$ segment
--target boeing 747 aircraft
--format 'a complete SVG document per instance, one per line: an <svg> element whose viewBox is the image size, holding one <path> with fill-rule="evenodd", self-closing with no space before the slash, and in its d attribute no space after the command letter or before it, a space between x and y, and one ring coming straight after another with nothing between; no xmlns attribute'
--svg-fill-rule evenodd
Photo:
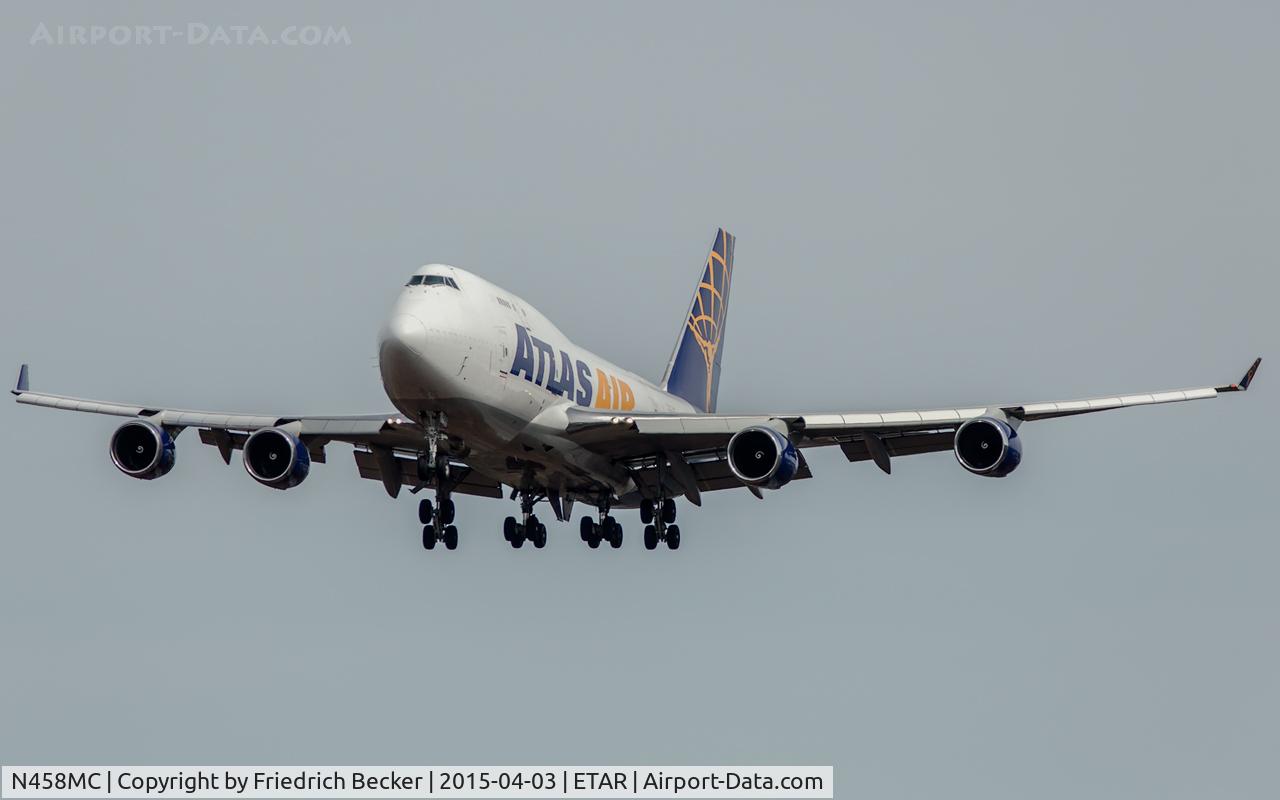
<svg viewBox="0 0 1280 800"><path fill-rule="evenodd" d="M964 470L983 477L1005 477L1017 468L1023 455L1019 427L1025 422L1119 408L1211 398L1248 389L1261 361L1257 358L1237 384L1172 391L1106 396L1098 399L885 412L720 414L716 410L734 260L734 237L722 229L716 235L663 377L656 385L573 344L552 322L519 297L462 269L436 263L417 269L399 293L379 337L379 365L383 386L396 412L357 416L316 416L181 410L66 397L32 391L25 363L13 391L19 403L130 418L111 435L108 454L118 470L131 477L149 481L169 473L175 466L175 439L190 427L228 463L237 449L251 478L268 487L285 490L301 484L332 442L350 442L360 477L381 481L389 496L431 489L435 497L418 502L424 548L458 547L453 494L466 494L519 500L521 515L506 517L503 534L512 547L545 547L548 530L533 512L545 500L556 520L568 521L577 501L598 511L581 519L580 538L591 547L623 545L623 527L612 514L619 508L639 508L646 549L680 547L676 498L700 505L703 492L743 487L757 496L811 476L804 449L836 445L850 461L871 461L887 474L895 457L951 450Z"/></svg>

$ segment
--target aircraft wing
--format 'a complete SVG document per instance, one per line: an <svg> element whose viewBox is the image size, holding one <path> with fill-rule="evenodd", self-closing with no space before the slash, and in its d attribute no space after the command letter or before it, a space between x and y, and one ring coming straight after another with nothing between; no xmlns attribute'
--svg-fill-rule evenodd
<svg viewBox="0 0 1280 800"><path fill-rule="evenodd" d="M695 501L699 491L743 486L724 467L726 446L734 433L749 426L767 426L789 436L798 448L839 446L849 461L872 460L887 474L893 457L952 449L956 429L967 420L987 415L1001 415L1017 423L1124 408L1213 398L1220 394L1247 390L1261 362L1258 358L1238 382L1219 386L1111 396L1080 400L1010 404L929 410L844 413L793 413L750 415L699 414L695 415L623 415L578 409L570 410L567 435L585 447L627 464L638 483L652 488L661 480L667 489ZM801 477L809 477L808 466L801 460Z"/></svg>
<svg viewBox="0 0 1280 800"><path fill-rule="evenodd" d="M32 391L30 387L29 366L23 363L13 393L18 403L58 409L144 419L170 430L172 436L187 428L197 428L201 442L217 447L225 463L230 463L232 452L242 448L249 434L261 428L288 427L306 445L313 462L325 463L325 445L332 441L348 442L355 446L355 460L360 477L380 480L393 498L405 484L415 491L431 484L433 478L418 476L416 468L417 454L426 448L426 432L420 425L393 412L367 415L270 415L220 411L185 410L72 397ZM501 496L501 485L482 477L461 464L453 491L490 496Z"/></svg>

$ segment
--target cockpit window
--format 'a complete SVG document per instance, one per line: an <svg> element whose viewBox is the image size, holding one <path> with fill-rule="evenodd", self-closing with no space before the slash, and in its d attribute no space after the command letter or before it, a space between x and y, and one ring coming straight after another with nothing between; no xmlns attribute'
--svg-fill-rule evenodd
<svg viewBox="0 0 1280 800"><path fill-rule="evenodd" d="M445 276L427 274L429 275L416 275L411 278L406 286L448 286L458 291L459 287L454 278Z"/></svg>

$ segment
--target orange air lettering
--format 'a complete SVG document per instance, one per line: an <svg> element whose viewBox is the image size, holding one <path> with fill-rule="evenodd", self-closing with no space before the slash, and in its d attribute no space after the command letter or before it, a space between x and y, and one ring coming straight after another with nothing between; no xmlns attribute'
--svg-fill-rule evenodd
<svg viewBox="0 0 1280 800"><path fill-rule="evenodd" d="M596 394L595 407L602 409L608 409L612 407L612 396L610 388L609 376L597 367L597 371L598 390Z"/></svg>

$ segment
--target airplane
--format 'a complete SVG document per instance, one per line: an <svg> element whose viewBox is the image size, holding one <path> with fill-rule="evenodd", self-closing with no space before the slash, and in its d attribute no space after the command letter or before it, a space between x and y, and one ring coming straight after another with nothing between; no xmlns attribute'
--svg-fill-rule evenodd
<svg viewBox="0 0 1280 800"><path fill-rule="evenodd" d="M570 521L575 501L596 508L580 521L580 538L591 548L622 546L624 531L613 510L639 508L645 549L680 548L676 498L700 507L702 493L742 487L757 497L812 475L804 450L836 445L850 462L870 461L887 474L895 457L951 450L961 467L978 476L1003 478L1022 463L1022 423L1113 409L1211 398L1248 389L1261 363L1258 357L1238 382L1220 386L1065 401L880 412L722 414L716 410L734 265L735 238L722 228L715 237L661 380L655 384L576 345L530 303L470 272L440 263L419 267L400 290L377 340L382 384L395 412L358 416L318 416L196 411L75 398L31 391L28 365L22 364L13 393L21 404L129 417L110 437L109 456L116 467L131 478L151 480L168 474L176 464L175 440L184 429L197 428L200 441L216 448L226 464L239 449L246 472L262 485L281 490L299 486L333 441L352 444L359 477L380 481L389 496L431 490L434 497L419 500L423 548L458 548L454 494L474 495L519 500L520 515L505 518L502 535L515 548L547 545L547 528L534 511L545 500L557 521Z"/></svg>

